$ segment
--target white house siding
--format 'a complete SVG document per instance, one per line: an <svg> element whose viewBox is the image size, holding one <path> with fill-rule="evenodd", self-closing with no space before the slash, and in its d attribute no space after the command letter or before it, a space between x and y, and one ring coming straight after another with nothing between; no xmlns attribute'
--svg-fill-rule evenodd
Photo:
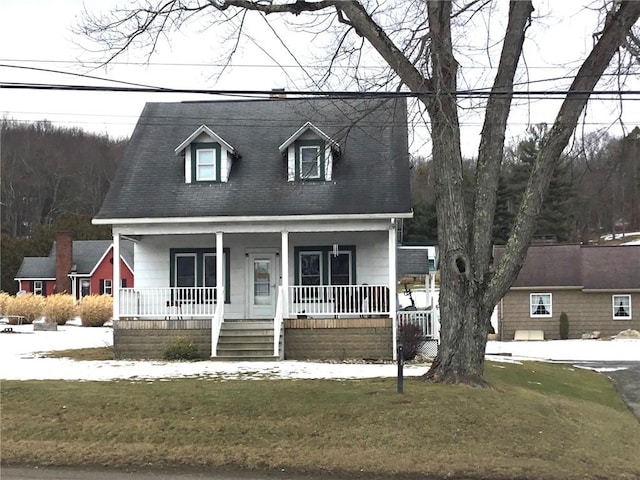
<svg viewBox="0 0 640 480"><path fill-rule="evenodd" d="M388 281L388 231L373 231L371 232L343 232L289 233L289 280L292 285L295 277L294 247L301 246L353 245L356 247L356 280L357 284L386 285ZM153 235L143 236L139 242L135 244L136 272L136 288L170 287L170 248L215 248L216 242L215 234L202 234L200 235ZM280 255L281 241L280 233L258 233L254 234L224 234L224 248L230 248L230 303L225 305L225 319L240 319L248 317L247 302L248 253L263 252L276 252Z"/></svg>

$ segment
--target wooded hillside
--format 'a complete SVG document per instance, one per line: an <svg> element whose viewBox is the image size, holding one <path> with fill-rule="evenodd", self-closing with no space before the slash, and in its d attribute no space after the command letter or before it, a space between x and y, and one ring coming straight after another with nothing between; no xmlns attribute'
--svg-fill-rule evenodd
<svg viewBox="0 0 640 480"><path fill-rule="evenodd" d="M0 151L2 166L1 200L2 204L1 215L2 239L0 289L13 294L18 287L13 278L24 256L45 256L49 253L56 230L71 230L75 239L111 239L110 228L91 226L91 219L99 209L114 175L126 141L85 132L81 129L56 127L46 121L28 124L5 119L0 122Z"/></svg>

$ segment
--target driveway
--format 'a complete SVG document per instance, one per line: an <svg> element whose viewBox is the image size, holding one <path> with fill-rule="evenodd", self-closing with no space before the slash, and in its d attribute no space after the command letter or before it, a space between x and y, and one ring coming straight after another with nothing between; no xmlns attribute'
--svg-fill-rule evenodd
<svg viewBox="0 0 640 480"><path fill-rule="evenodd" d="M595 370L609 377L614 385L618 393L640 422L640 362L610 362L584 362L574 363L578 366Z"/></svg>

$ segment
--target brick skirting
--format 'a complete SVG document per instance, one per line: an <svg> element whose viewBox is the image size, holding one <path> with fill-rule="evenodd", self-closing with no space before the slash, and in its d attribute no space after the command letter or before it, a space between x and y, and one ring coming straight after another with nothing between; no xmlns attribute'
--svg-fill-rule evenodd
<svg viewBox="0 0 640 480"><path fill-rule="evenodd" d="M113 328L114 342L114 347L116 358L157 359L163 358L166 350L179 337L187 337L191 339L199 354L203 358L210 358L211 352L211 320L204 319L196 320L121 320L114 322Z"/></svg>
<svg viewBox="0 0 640 480"><path fill-rule="evenodd" d="M393 347L392 340L392 322L390 318L347 318L343 319L285 319L284 343L285 359L305 360L324 359L340 360L351 359L391 359Z"/></svg>

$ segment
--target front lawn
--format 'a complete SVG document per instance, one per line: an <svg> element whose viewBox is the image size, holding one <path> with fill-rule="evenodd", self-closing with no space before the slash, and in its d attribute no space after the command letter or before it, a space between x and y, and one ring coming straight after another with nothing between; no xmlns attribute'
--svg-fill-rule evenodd
<svg viewBox="0 0 640 480"><path fill-rule="evenodd" d="M52 381L2 381L2 463L9 464L177 466L231 466L385 476L456 475L475 478L582 479L640 477L640 425L617 396L605 376L567 366L530 362L520 365L489 363L485 375L494 388L484 390L458 386L428 385L415 378L405 379L405 394L396 394L396 379L350 380L245 380L223 381L215 378L138 381L88 382Z"/></svg>

